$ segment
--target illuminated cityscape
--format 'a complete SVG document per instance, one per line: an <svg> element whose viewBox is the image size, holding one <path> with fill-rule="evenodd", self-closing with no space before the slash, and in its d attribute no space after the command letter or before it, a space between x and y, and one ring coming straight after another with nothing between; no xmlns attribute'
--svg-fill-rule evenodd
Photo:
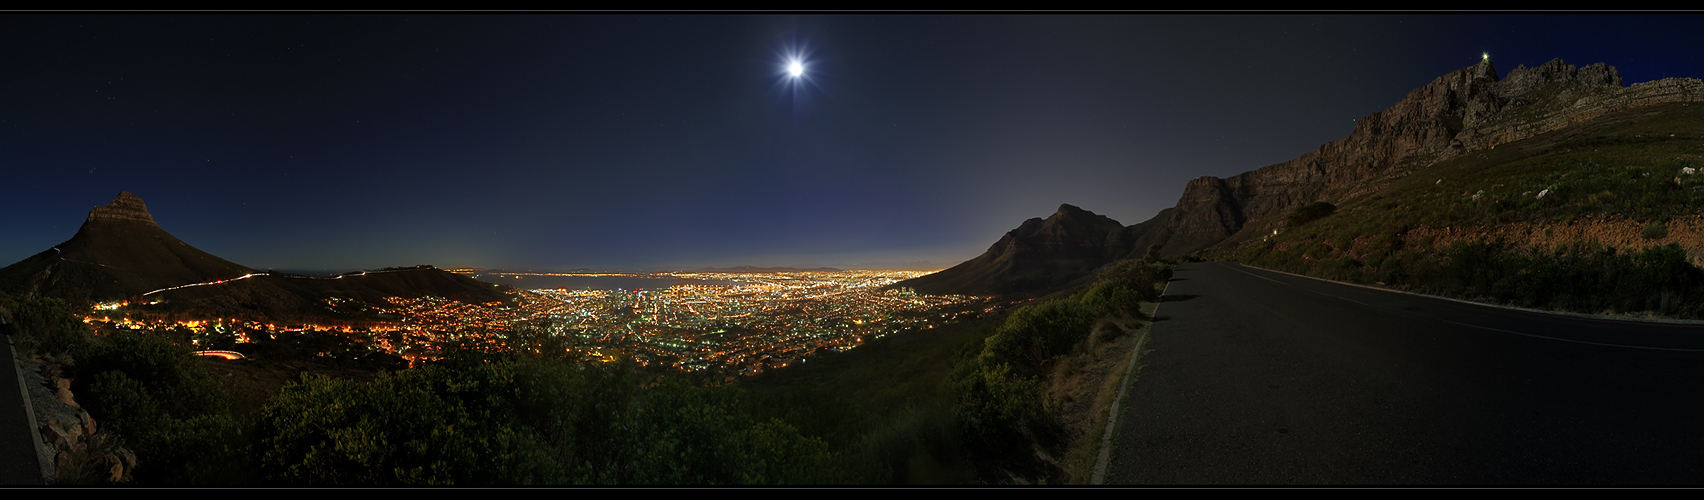
<svg viewBox="0 0 1704 500"><path fill-rule="evenodd" d="M351 340L361 351L390 353L414 361L439 357L450 344L481 349L507 349L512 330L528 330L559 338L568 356L590 362L611 362L624 359L643 365L738 376L755 374L807 360L813 353L842 351L891 334L928 329L993 312L1003 305L983 296L926 295L887 286L928 272L875 270L740 273L675 272L665 273L488 273L486 279L526 276L633 278L679 281L669 286L631 289L558 288L515 291L517 301L474 304L436 297L389 297L381 305L340 298L325 299L326 310L370 319L324 324L280 325L236 318L142 319L149 315L125 315L137 303L99 303L85 321L101 328L176 330L189 336L193 344L204 349L233 349L261 338L276 339L281 335L324 334ZM475 275L480 270L454 269L458 274Z"/></svg>

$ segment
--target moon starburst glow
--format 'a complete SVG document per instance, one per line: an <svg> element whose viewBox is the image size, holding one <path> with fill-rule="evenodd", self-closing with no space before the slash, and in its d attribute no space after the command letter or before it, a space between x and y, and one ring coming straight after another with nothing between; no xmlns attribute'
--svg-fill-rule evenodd
<svg viewBox="0 0 1704 500"><path fill-rule="evenodd" d="M797 78L802 76L804 72L804 67L801 62L797 60L790 62L787 68L788 74L792 77Z"/></svg>

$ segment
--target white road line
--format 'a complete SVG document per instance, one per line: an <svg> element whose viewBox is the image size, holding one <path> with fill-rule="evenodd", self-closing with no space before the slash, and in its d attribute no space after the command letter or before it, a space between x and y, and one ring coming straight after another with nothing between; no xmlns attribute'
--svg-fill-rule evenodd
<svg viewBox="0 0 1704 500"><path fill-rule="evenodd" d="M1329 297L1335 298L1355 303L1363 306L1372 307L1372 306L1368 304L1343 297L1323 293L1317 292L1313 292L1315 293Z"/></svg>
<svg viewBox="0 0 1704 500"><path fill-rule="evenodd" d="M1270 281L1288 286L1294 286L1286 283L1250 273L1233 267L1228 267L1232 270L1254 277L1265 280Z"/></svg>
<svg viewBox="0 0 1704 500"><path fill-rule="evenodd" d="M1461 326L1501 332L1550 340L1602 346L1639 349L1671 351L1690 352L1704 352L1704 349L1693 349L1669 348L1625 345L1601 343L1569 339L1561 338L1518 332L1483 326L1463 323L1440 319L1440 321Z"/></svg>
<svg viewBox="0 0 1704 500"><path fill-rule="evenodd" d="M1371 305L1351 299L1334 295L1309 290L1310 292L1325 296L1347 301L1355 303L1363 306L1372 307ZM1289 286L1295 286L1290 284L1253 274L1231 266L1231 269L1244 274L1262 279L1264 279Z"/></svg>

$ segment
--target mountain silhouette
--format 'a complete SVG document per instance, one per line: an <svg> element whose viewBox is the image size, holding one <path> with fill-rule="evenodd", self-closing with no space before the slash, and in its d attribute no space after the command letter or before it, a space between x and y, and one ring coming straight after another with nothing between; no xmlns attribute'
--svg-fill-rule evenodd
<svg viewBox="0 0 1704 500"><path fill-rule="evenodd" d="M1046 219L1032 218L1010 231L980 256L940 272L900 282L894 286L913 288L921 293L987 295L1046 289L1063 285L1084 275L1106 263L1130 252L1123 225L1113 219L1063 203L1054 214Z"/></svg>
<svg viewBox="0 0 1704 500"><path fill-rule="evenodd" d="M94 300L115 300L172 286L240 277L256 271L200 250L171 235L156 224L141 198L129 192L122 192L108 205L92 208L87 219L71 239L0 270L0 289L13 293L66 296L80 289L89 290Z"/></svg>
<svg viewBox="0 0 1704 500"><path fill-rule="evenodd" d="M163 312L189 317L239 318L272 321L297 321L319 319L350 319L347 314L330 311L326 299L334 297L381 305L389 297L415 298L429 296L474 303L507 302L510 287L490 284L428 266L353 272L330 278L319 278L266 273L236 264L190 246L158 226L141 198L124 191L112 203L94 208L72 239L0 270L0 290L16 294L74 298L87 289L90 299L103 302L138 298L161 299L162 305L148 306Z"/></svg>
<svg viewBox="0 0 1704 500"><path fill-rule="evenodd" d="M1501 79L1489 59L1444 75L1413 91L1389 108L1360 119L1349 135L1290 160L1226 178L1206 176L1189 181L1176 205L1143 222L1118 228L1074 214L1079 210L1066 204L1049 220L1031 219L1012 231L982 255L941 272L899 283L922 292L941 294L997 294L1044 290L1082 278L1099 266L1120 258L1138 257L1156 245L1162 257L1173 258L1208 249L1254 241L1283 230L1287 214L1298 207L1319 201L1338 205L1378 192L1403 177L1439 162L1571 127L1629 109L1674 103L1704 102L1704 82L1696 78L1671 78L1625 86L1616 68L1600 63L1578 68L1556 59L1537 67L1518 66Z"/></svg>

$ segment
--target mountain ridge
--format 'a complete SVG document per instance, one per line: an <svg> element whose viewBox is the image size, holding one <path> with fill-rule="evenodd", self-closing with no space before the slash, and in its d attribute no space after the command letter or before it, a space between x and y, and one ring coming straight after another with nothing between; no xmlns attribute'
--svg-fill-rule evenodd
<svg viewBox="0 0 1704 500"><path fill-rule="evenodd" d="M0 269L0 292L68 298L77 296L84 289L97 302L120 301L146 295L151 299L164 299L168 305L158 307L188 316L217 313L223 317L249 316L267 319L285 320L328 315L322 304L327 297L344 297L375 303L393 295L409 298L431 295L476 303L509 301L506 286L493 285L428 266L357 272L327 278L293 277L278 273L266 273L219 258L185 243L158 226L140 196L122 191L111 203L93 208L72 239ZM186 286L206 283L214 286Z"/></svg>
<svg viewBox="0 0 1704 500"><path fill-rule="evenodd" d="M15 293L66 296L78 289L88 289L95 300L115 300L150 291L183 284L233 278L253 273L253 269L214 256L191 246L160 228L149 213L140 197L128 192L121 192L111 203L93 208L72 238L49 249L0 269L0 289Z"/></svg>
<svg viewBox="0 0 1704 500"><path fill-rule="evenodd" d="M1048 219L1030 218L995 243L983 255L943 271L901 282L895 285L913 288L920 292L938 294L1001 294L1063 285L1119 256L1123 244L1115 242L1125 227L1115 220L1068 204L1063 205Z"/></svg>
<svg viewBox="0 0 1704 500"><path fill-rule="evenodd" d="M1098 239L1104 246L1103 257L1092 267L1086 259L1073 267L1089 267L1074 277L1059 276L1031 284L1043 287L1066 283L1111 260L1138 256L1157 246L1160 256L1171 258L1267 236L1282 228L1291 209L1320 200L1337 205L1375 192L1424 166L1557 130L1623 110L1666 103L1704 102L1704 82L1696 78L1669 78L1625 86L1617 69L1602 62L1578 68L1556 58L1537 67L1518 66L1500 79L1489 58L1445 74L1414 90L1390 107L1360 119L1349 135L1291 159L1226 178L1204 176L1188 181L1177 203L1143 222L1123 227ZM1000 242L987 252L956 267L898 284L927 293L987 293L1000 288L1011 292L1020 275L1046 274L1036 263L1047 258L1031 258L1032 264L998 266ZM1039 219L1030 219L1002 238L1002 243L1029 230Z"/></svg>

